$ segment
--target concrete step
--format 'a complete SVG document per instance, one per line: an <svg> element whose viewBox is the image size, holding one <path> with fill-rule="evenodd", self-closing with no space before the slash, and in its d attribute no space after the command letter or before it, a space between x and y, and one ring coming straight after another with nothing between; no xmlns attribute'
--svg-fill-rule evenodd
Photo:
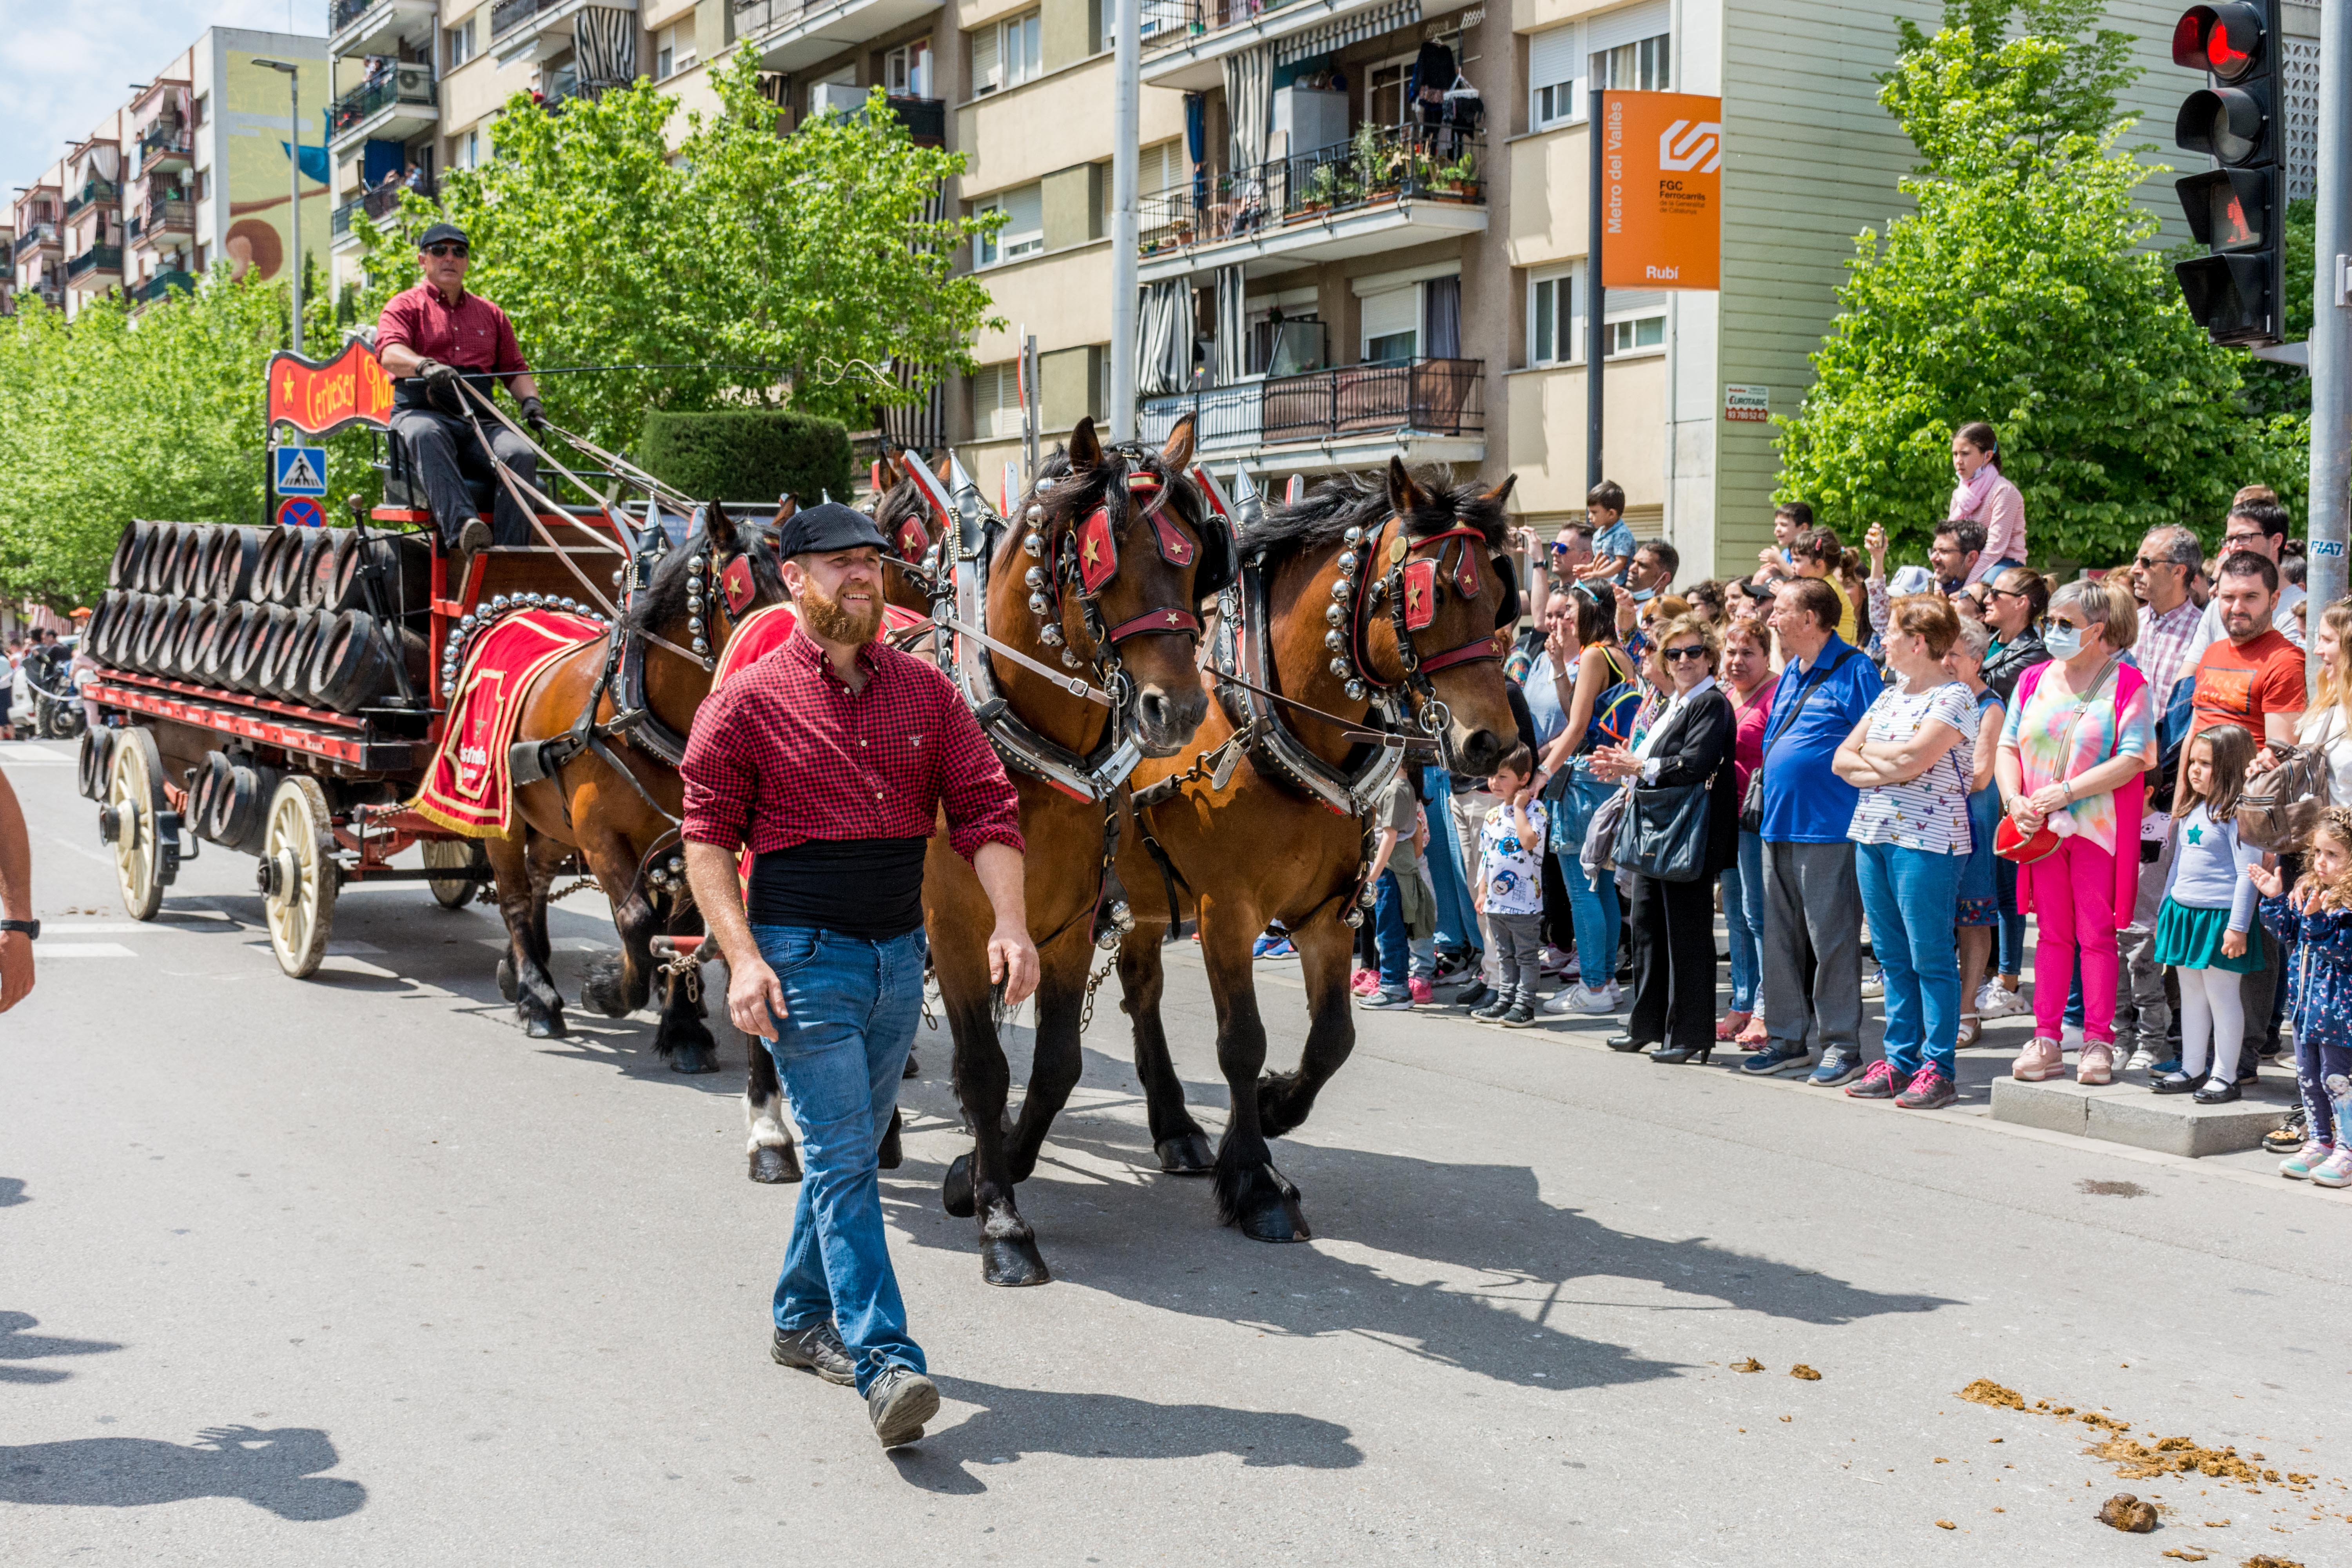
<svg viewBox="0 0 2352 1568"><path fill-rule="evenodd" d="M2003 1075L1991 1083L1990 1112L1992 1119L2189 1157L2229 1153L2257 1148L2297 1101L2293 1073L2273 1068L2264 1072L2258 1083L2246 1085L2240 1101L2220 1106L2197 1105L2190 1095L2156 1096L2140 1078L2103 1086L2084 1086L2067 1079L2027 1083Z"/></svg>

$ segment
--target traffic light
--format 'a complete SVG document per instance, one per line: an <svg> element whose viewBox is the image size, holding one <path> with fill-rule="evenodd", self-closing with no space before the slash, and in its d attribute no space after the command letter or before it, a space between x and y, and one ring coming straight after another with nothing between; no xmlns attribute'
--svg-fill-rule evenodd
<svg viewBox="0 0 2352 1568"><path fill-rule="evenodd" d="M2191 315L2216 343L2252 346L2278 343L2284 335L2284 41L2278 0L2229 0L2189 7L2175 24L2172 51L2176 65L2207 72L2209 84L2182 103L2175 127L2179 147L2213 159L2219 167L2178 180L2177 186L2193 237L2211 253L2179 263L2175 268Z"/></svg>

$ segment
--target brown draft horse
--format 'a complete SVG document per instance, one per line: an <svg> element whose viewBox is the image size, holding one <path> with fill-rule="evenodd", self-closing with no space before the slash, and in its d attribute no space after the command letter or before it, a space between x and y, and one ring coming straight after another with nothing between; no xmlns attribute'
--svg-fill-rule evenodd
<svg viewBox="0 0 2352 1568"><path fill-rule="evenodd" d="M654 936L698 921L688 906L684 880L652 858L675 847L684 787L675 766L647 748L681 745L710 683L710 671L681 650L700 635L715 658L742 618L787 596L772 548L751 525L735 523L715 501L681 547L667 552L627 605L618 631L642 649L644 721L563 761L547 778L520 786L514 805L523 828L516 837L484 839L510 942L500 980L511 973L516 1009L531 1038L564 1037L563 1002L549 973L546 910L549 889L570 855L578 852L612 903L622 951L593 963L582 989L583 1003L615 1018L646 1005L655 985ZM618 682L601 682L612 651L612 634L563 654L540 679L523 700L514 742L549 742L567 735L594 694L600 725L620 713ZM716 1071L715 1044L692 986L672 984L662 999L656 1048L681 1074ZM720 582L738 561L747 563L751 591L748 600L731 606Z"/></svg>
<svg viewBox="0 0 2352 1568"><path fill-rule="evenodd" d="M1197 587L1209 526L1201 493L1189 479L1193 425L1181 420L1161 451L1100 446L1090 419L1080 421L1067 450L1047 458L1004 537L994 541L986 587L985 627L991 636L1051 666L1066 647L1087 679L1123 699L1129 731L1147 755L1171 755L1189 743L1210 706L1197 669ZM992 915L975 875L940 833L929 844L924 893L932 958L954 1042L954 1085L976 1146L951 1164L941 1195L949 1214L979 1219L983 1279L994 1285L1042 1284L1051 1277L1014 1200L1014 1185L1033 1173L1045 1133L1080 1077L1079 1020L1105 882L1106 804L1068 795L1015 763L1010 769L1021 798L1028 925L1040 954L1032 1073L1016 1128L1004 1126L1011 1074L999 1035L985 946ZM1113 721L1105 710L998 655L987 655L1009 712L1049 744L1083 758L1104 745ZM1113 574L1089 595L1055 568L1085 538L1101 542L1099 510L1108 514ZM1024 532L1042 541L1044 566L1033 589ZM1116 674L1098 660L1097 626L1114 646ZM1032 593L1053 606L1043 616L1031 610ZM1144 516L1151 495L1160 497L1158 517Z"/></svg>
<svg viewBox="0 0 2352 1568"><path fill-rule="evenodd" d="M1304 1240L1311 1235L1296 1187L1273 1165L1266 1141L1299 1126L1355 1043L1349 984L1354 932L1343 921L1365 862L1366 826L1262 772L1269 753L1244 744L1220 788L1215 755L1237 732L1228 685L1201 731L1196 757L1145 763L1133 780L1139 799L1164 796L1139 813L1196 908L1207 974L1217 1011L1219 1065L1230 1089L1232 1110L1213 1165L1219 1217L1260 1241ZM1392 458L1386 487L1329 479L1296 504L1273 508L1242 535L1241 557L1264 581L1270 613L1262 685L1360 725L1371 701L1364 682L1385 689L1412 711L1412 730L1442 735L1449 766L1479 774L1496 766L1516 731L1500 664L1490 654L1499 616L1517 593L1496 567L1511 479L1486 494L1433 474L1414 479ZM1129 840L1120 868L1135 898L1136 926L1120 949L1119 972L1156 1152L1165 1173L1208 1173L1208 1141L1185 1103L1160 1018L1167 884L1142 843ZM1310 1023L1297 1069L1261 1077L1268 1047L1252 982L1252 942L1276 920L1288 931L1302 961ZM1443 712L1433 731L1426 695L1411 694L1389 605L1362 604L1393 563L1436 556L1434 619L1408 635ZM1335 725L1268 703L1302 745L1337 771L1348 767L1353 747ZM1335 672L1329 637L1352 605L1360 613L1360 663L1349 677ZM1346 595L1334 591L1349 553L1359 574Z"/></svg>

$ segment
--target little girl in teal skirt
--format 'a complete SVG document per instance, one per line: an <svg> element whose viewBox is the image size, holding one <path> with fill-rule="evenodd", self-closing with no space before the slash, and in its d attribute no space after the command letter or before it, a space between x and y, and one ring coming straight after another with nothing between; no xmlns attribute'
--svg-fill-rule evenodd
<svg viewBox="0 0 2352 1568"><path fill-rule="evenodd" d="M2225 722L2193 737L2184 758L2172 831L2174 855L2155 932L2155 961L2177 968L2181 1001L2181 1057L2179 1069L2150 1085L2155 1093L2191 1093L2198 1103L2225 1103L2241 1098L2236 1080L2243 1028L2240 977L2262 968L2263 934L2254 924L2258 890L2246 871L2262 861L2262 852L2240 841L2234 814L2253 746L2248 731Z"/></svg>

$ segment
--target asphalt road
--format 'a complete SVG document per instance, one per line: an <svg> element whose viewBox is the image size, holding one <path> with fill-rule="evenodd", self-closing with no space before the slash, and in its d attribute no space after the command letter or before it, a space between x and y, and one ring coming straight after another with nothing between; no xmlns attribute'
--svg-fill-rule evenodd
<svg viewBox="0 0 2352 1568"><path fill-rule="evenodd" d="M1155 1174L1118 1010L1099 1009L1082 1086L1024 1199L1057 1282L1022 1292L981 1284L969 1226L940 1214L937 1181L961 1146L940 1037L920 1040L906 1166L884 1180L902 1282L947 1405L920 1446L885 1457L853 1394L770 1364L765 1314L793 1196L743 1178L740 1040L727 1033L720 1075L678 1078L652 1058L649 1020L579 1019L570 1041L527 1043L495 994L495 917L442 911L414 884L345 895L333 959L308 984L279 975L260 931L249 860L207 847L148 926L123 918L65 745L0 747L29 816L44 935L36 994L0 1023L0 1562L27 1564L864 1563L2100 1563L2352 1562L2352 1358L2340 1336L2352 1199L2275 1180L2260 1156L2197 1163L2000 1127L1981 1114L1994 1050L1970 1060L1963 1106L1925 1115L1607 1053L1605 1020L1509 1033L1435 1013L1361 1016L1356 1056L1277 1160L1304 1193L1317 1240L1269 1247L1217 1226L1204 1185ZM2041 1400L2317 1477L2314 1485L2116 1476L2082 1421L2029 1408ZM1179 1067L1213 1130L1224 1102L1197 961L1174 955L1168 1008ZM568 994L610 927L583 899L557 914L558 975ZM2169 1510L2153 1535L2118 1534L2093 1516L2119 1489ZM1265 965L1269 1016L1303 1033L1295 966ZM2021 1393L2023 1412L1958 1398L1979 1377Z"/></svg>

